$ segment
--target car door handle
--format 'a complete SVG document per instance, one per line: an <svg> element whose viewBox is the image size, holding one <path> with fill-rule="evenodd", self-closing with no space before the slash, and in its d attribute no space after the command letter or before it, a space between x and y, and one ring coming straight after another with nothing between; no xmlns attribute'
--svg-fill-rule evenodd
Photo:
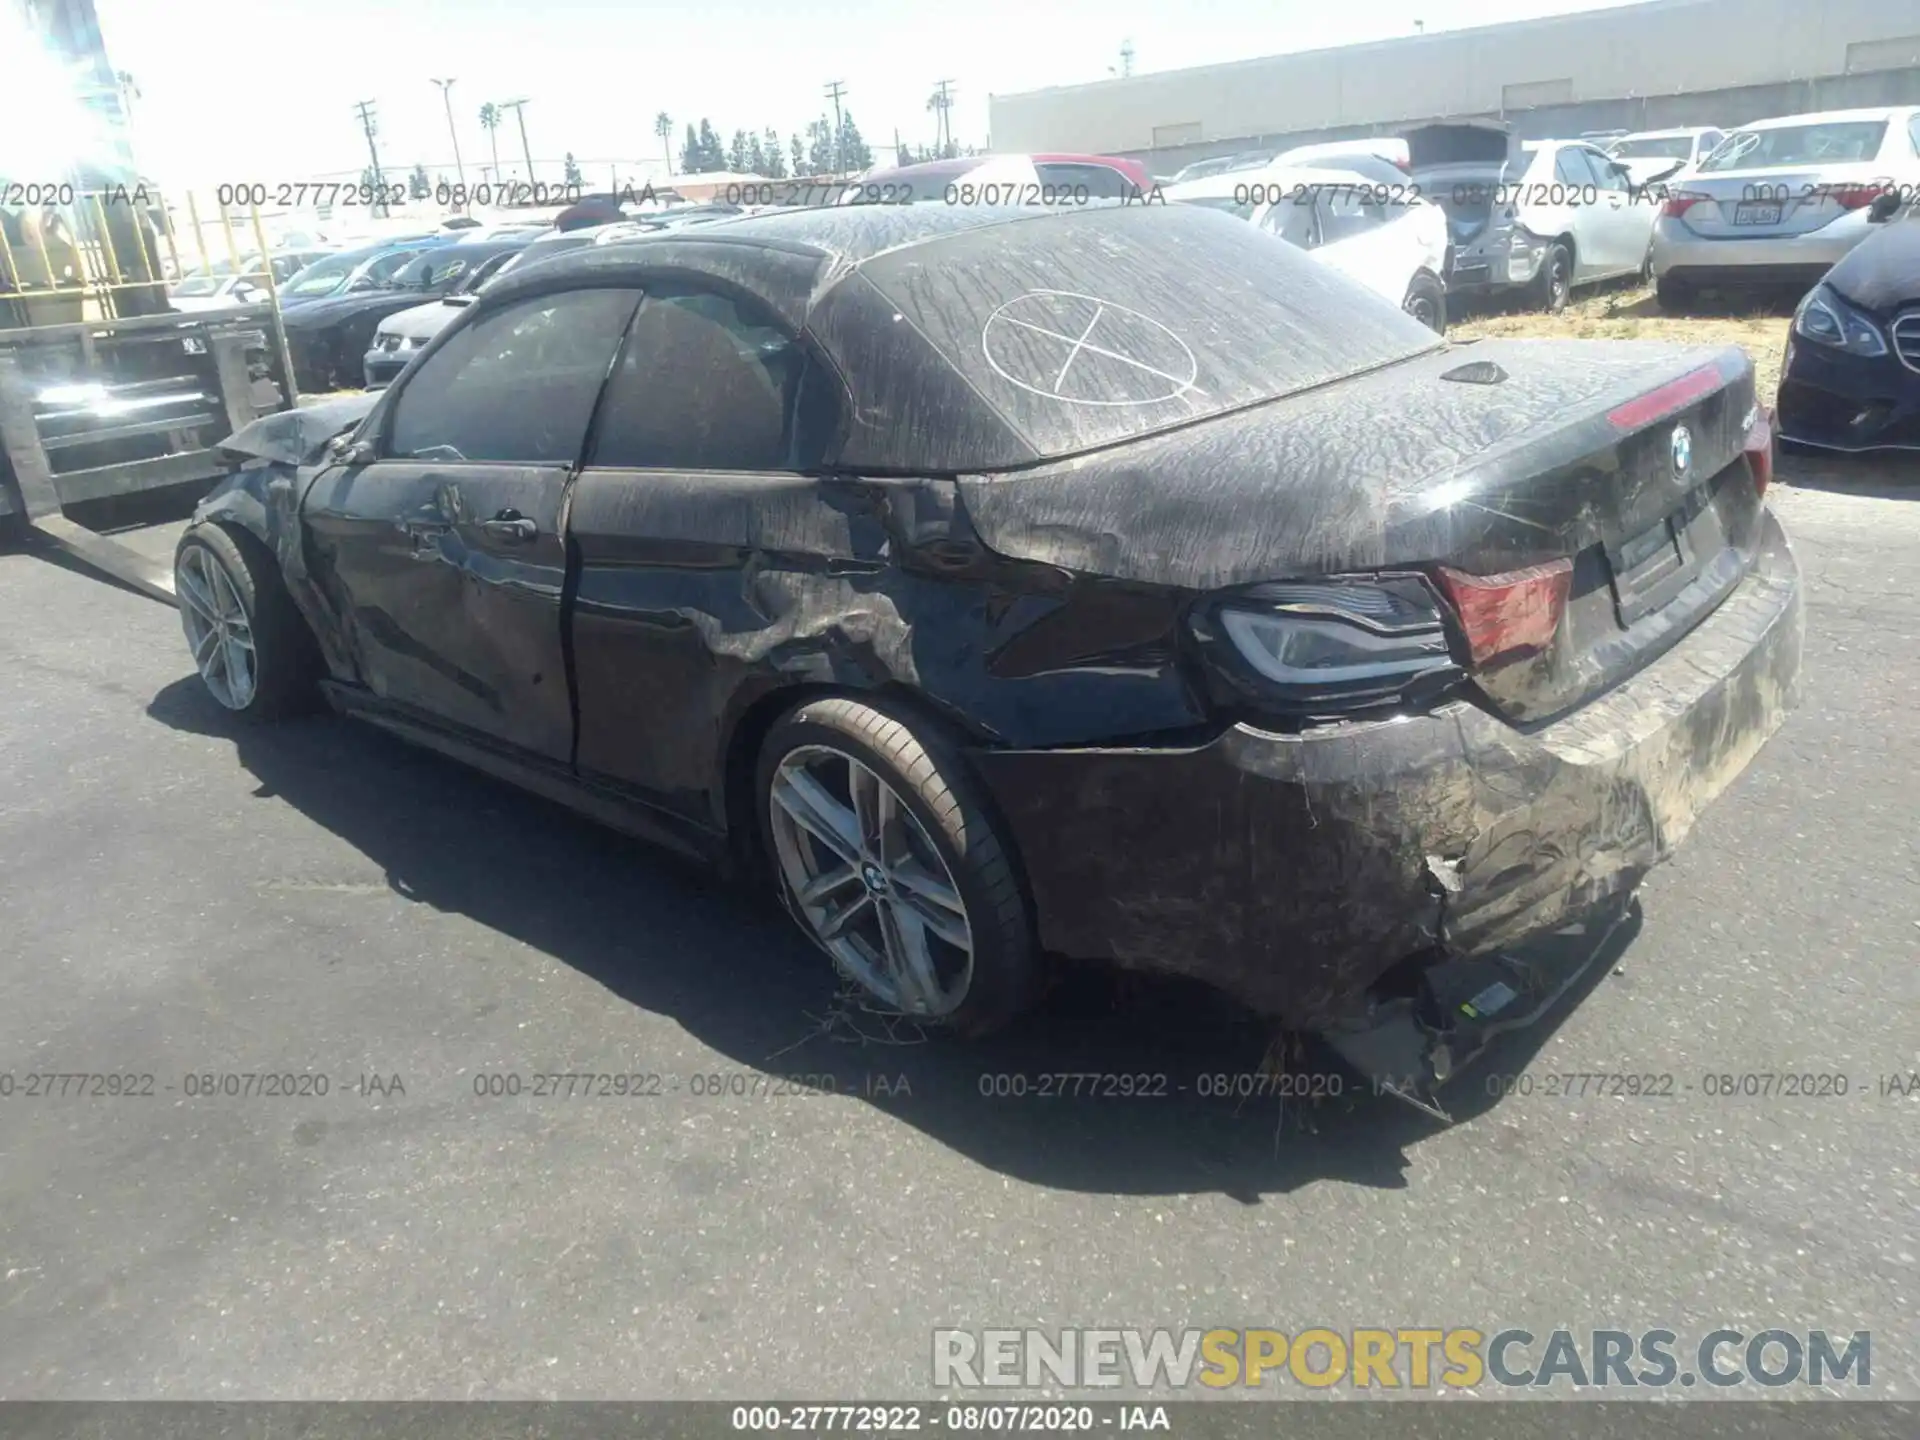
<svg viewBox="0 0 1920 1440"><path fill-rule="evenodd" d="M495 516L483 522L481 528L489 536L507 543L527 543L535 539L539 533L536 523L513 510L504 510Z"/></svg>

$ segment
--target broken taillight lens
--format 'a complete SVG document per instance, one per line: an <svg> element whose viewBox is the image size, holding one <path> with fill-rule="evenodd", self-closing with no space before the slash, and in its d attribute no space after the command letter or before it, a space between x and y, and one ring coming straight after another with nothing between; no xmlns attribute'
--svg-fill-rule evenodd
<svg viewBox="0 0 1920 1440"><path fill-rule="evenodd" d="M1441 588L1456 609L1476 667L1546 649L1557 632L1571 588L1572 560L1563 559L1521 570L1480 577L1442 566L1437 574Z"/></svg>
<svg viewBox="0 0 1920 1440"><path fill-rule="evenodd" d="M1750 415L1743 443L1743 451L1748 461L1757 493L1764 496L1772 478L1774 445L1773 412L1764 406L1756 406Z"/></svg>
<svg viewBox="0 0 1920 1440"><path fill-rule="evenodd" d="M1670 193L1663 204L1661 215L1668 218L1678 218L1684 216L1693 205L1712 198L1708 195L1698 192L1679 191Z"/></svg>

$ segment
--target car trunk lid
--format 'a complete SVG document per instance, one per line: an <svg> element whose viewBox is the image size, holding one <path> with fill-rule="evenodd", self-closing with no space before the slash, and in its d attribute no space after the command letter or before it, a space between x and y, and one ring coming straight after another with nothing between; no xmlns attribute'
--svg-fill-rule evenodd
<svg viewBox="0 0 1920 1440"><path fill-rule="evenodd" d="M1631 342L1485 341L1390 366L1364 378L1221 418L1189 430L1020 476L962 480L964 501L985 542L997 552L1083 571L1210 592L1272 580L1420 569L1439 579L1443 570L1498 586L1534 569L1563 572L1561 603L1531 650L1478 655L1462 625L1458 654L1492 707L1519 724L1546 719L1570 709L1654 659L1708 613L1743 576L1758 545L1762 499L1743 449L1755 406L1752 365L1741 350Z"/></svg>
<svg viewBox="0 0 1920 1440"><path fill-rule="evenodd" d="M1699 237L1734 241L1801 235L1823 228L1842 215L1869 203L1880 187L1891 182L1877 166L1870 162L1838 166L1738 169L1690 174L1672 184L1666 210Z"/></svg>
<svg viewBox="0 0 1920 1440"><path fill-rule="evenodd" d="M1503 178L1517 178L1516 164L1522 156L1517 143L1505 126L1459 121L1420 127L1406 133L1409 171L1422 196L1437 203L1447 214L1452 244L1465 247L1480 237L1492 222Z"/></svg>

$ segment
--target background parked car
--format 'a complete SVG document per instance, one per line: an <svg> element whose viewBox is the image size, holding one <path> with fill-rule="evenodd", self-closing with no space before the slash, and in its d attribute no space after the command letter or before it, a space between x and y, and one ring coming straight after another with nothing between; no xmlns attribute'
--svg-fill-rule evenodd
<svg viewBox="0 0 1920 1440"><path fill-rule="evenodd" d="M1138 161L1115 157L1055 153L1026 155L992 155L933 161L869 173L840 197L840 203L946 203L949 185L957 188L959 203L1033 204L1036 196L1064 195L1069 203L1085 200L1136 198L1152 191L1155 181ZM994 198L969 200L984 193Z"/></svg>
<svg viewBox="0 0 1920 1440"><path fill-rule="evenodd" d="M1808 286L1870 233L1867 206L1885 186L1904 187L1903 199L1920 183L1920 106L1816 113L1769 119L1736 129L1669 194L1654 229L1652 267L1662 305L1683 309L1703 286L1736 284Z"/></svg>
<svg viewBox="0 0 1920 1440"><path fill-rule="evenodd" d="M281 289L280 300L283 309L303 306L353 291L375 288L426 249L454 243L458 236L450 232L418 234L404 240L385 240L334 253L295 273Z"/></svg>
<svg viewBox="0 0 1920 1440"><path fill-rule="evenodd" d="M298 387L307 391L326 391L353 385L363 378L365 357L378 324L389 316L450 292L484 262L522 247L512 239L433 246L408 257L382 280L355 283L344 293L285 310L283 320Z"/></svg>
<svg viewBox="0 0 1920 1440"><path fill-rule="evenodd" d="M1163 183L1168 185L1184 183L1214 175L1259 169L1274 163L1276 158L1271 151L1252 151L1208 158L1185 166Z"/></svg>
<svg viewBox="0 0 1920 1440"><path fill-rule="evenodd" d="M1352 168L1347 162L1354 157L1367 157L1384 162L1405 175L1410 166L1410 153L1407 141L1399 137L1380 137L1316 143L1285 150L1276 155L1272 163L1277 166L1301 166L1317 168Z"/></svg>
<svg viewBox="0 0 1920 1440"><path fill-rule="evenodd" d="M188 313L230 308L267 301L267 271L270 266L275 286L284 286L300 271L334 253L329 249L305 249L277 252L263 262L258 254L243 256L238 271L229 259L191 272L170 288L168 297L173 309Z"/></svg>
<svg viewBox="0 0 1920 1440"><path fill-rule="evenodd" d="M1673 129L1631 133L1606 143L1603 147L1609 156L1626 164L1636 183L1644 185L1660 178L1672 179L1687 174L1725 139L1725 132L1715 127L1683 127ZM1681 170L1673 170L1674 162L1679 162Z"/></svg>
<svg viewBox="0 0 1920 1440"><path fill-rule="evenodd" d="M498 252L468 265L449 293L389 315L379 321L361 365L366 389L377 389L391 382L426 344L475 297L479 289L529 249L541 237L555 232L530 231L505 234L484 243ZM451 250L431 252L437 256L451 256L467 248L463 245Z"/></svg>
<svg viewBox="0 0 1920 1440"><path fill-rule="evenodd" d="M1872 232L1837 263L1801 302L1789 333L1778 394L1778 429L1782 443L1849 452L1880 449L1920 450L1920 202L1899 203L1901 196L1891 191L1868 207Z"/></svg>
<svg viewBox="0 0 1920 1440"><path fill-rule="evenodd" d="M1449 295L1524 291L1533 306L1551 312L1563 308L1577 285L1643 272L1647 264L1655 209L1624 167L1590 143L1576 140L1516 141L1505 126L1489 122L1458 122L1422 127L1408 134L1411 172L1422 193L1447 211L1453 248L1447 283Z"/></svg>
<svg viewBox="0 0 1920 1440"><path fill-rule="evenodd" d="M1278 166L1244 174L1221 174L1167 189L1166 199L1232 213L1312 254L1318 260L1352 278L1440 333L1446 328L1445 264L1449 240L1446 214L1441 208L1415 196L1407 183L1392 189L1354 171Z"/></svg>

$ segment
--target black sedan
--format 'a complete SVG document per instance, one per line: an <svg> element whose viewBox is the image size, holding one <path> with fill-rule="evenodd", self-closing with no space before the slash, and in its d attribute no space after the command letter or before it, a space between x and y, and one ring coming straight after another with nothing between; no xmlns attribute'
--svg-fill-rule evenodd
<svg viewBox="0 0 1920 1440"><path fill-rule="evenodd" d="M424 249L382 278L355 283L343 294L286 308L283 320L298 387L307 392L326 392L360 383L364 359L382 319L452 292L466 277L492 260L526 246L537 232L531 230L519 235L482 241L462 241Z"/></svg>
<svg viewBox="0 0 1920 1440"><path fill-rule="evenodd" d="M1872 217L1879 226L1824 276L1797 307L1786 348L1778 399L1778 423L1783 443L1833 451L1920 450L1920 205L1908 204L1902 214L1892 194L1876 204Z"/></svg>
<svg viewBox="0 0 1920 1440"><path fill-rule="evenodd" d="M877 1003L964 1031L986 1030L1030 1004L1058 954L1201 978L1421 1093L1496 1030L1538 1010L1565 980L1535 936L1613 922L1638 881L1754 756L1797 695L1802 626L1799 573L1764 495L1771 441L1743 351L1649 343L1448 341L1254 226L1192 207L1029 211L857 206L770 214L568 255L500 277L382 394L261 420L228 443L248 464L203 503L177 552L185 631L208 691L244 718L284 713L314 696L631 831L775 883L799 926Z"/></svg>

